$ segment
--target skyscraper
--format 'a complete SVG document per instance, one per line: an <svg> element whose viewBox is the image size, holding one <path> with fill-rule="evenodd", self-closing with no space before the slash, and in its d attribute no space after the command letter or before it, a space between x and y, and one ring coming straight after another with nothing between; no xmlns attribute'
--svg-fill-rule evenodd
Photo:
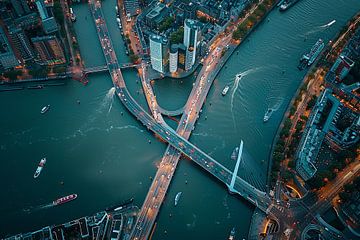
<svg viewBox="0 0 360 240"><path fill-rule="evenodd" d="M150 48L151 64L153 69L159 72L164 73L168 71L169 59L169 43L167 39L161 36L157 35L151 35L150 38Z"/></svg>
<svg viewBox="0 0 360 240"><path fill-rule="evenodd" d="M172 44L170 50L169 63L170 61L169 68L170 73L175 73L177 71L178 65L178 45L176 44Z"/></svg>
<svg viewBox="0 0 360 240"><path fill-rule="evenodd" d="M184 23L184 44L186 48L186 55L185 70L189 70L194 64L196 59L197 49L200 39L200 30L198 22L195 20L190 19L186 19Z"/></svg>
<svg viewBox="0 0 360 240"><path fill-rule="evenodd" d="M0 64L3 69L9 69L19 65L19 62L16 57L10 45L6 35L5 34L4 30L0 27Z"/></svg>

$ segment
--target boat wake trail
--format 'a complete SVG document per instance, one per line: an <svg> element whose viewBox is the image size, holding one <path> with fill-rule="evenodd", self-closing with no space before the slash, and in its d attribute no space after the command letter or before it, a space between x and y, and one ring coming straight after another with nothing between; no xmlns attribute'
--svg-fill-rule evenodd
<svg viewBox="0 0 360 240"><path fill-rule="evenodd" d="M261 67L256 67L258 68L254 68L241 72L237 73L240 74L240 77L235 77L234 83L232 88L231 99L231 111L233 122L235 128L236 130L235 116L234 118L233 108L234 98L235 94L237 91L239 87L239 83L242 78L252 73L254 73L261 69Z"/></svg>
<svg viewBox="0 0 360 240"><path fill-rule="evenodd" d="M336 20L335 19L326 24L316 27L312 30L309 31L305 33L305 37L309 36L310 35L324 30L329 28L331 26L336 23Z"/></svg>
<svg viewBox="0 0 360 240"><path fill-rule="evenodd" d="M52 207L55 205L52 203L48 203L50 204L45 204L33 207L25 208L24 207L23 212L25 212L29 214L30 214L37 211L47 209Z"/></svg>
<svg viewBox="0 0 360 240"><path fill-rule="evenodd" d="M107 107L108 106L109 106L108 111L109 114L110 112L111 111L114 99L115 89L116 91L115 87L112 87L108 92L104 98L104 99L101 106L103 107L100 109L103 109Z"/></svg>
<svg viewBox="0 0 360 240"><path fill-rule="evenodd" d="M336 21L335 19L330 22L324 25L320 26L321 28L325 28L329 27L337 22Z"/></svg>

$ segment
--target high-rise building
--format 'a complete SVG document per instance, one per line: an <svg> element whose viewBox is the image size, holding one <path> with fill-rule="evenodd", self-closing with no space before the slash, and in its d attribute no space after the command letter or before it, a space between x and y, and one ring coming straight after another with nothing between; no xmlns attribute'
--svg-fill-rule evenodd
<svg viewBox="0 0 360 240"><path fill-rule="evenodd" d="M37 57L36 61L41 65L49 65L62 64L66 62L64 55L63 50L56 36L45 36L41 37L36 37L31 39L32 42L37 53Z"/></svg>
<svg viewBox="0 0 360 240"><path fill-rule="evenodd" d="M178 45L176 44L172 44L170 49L169 64L169 69L170 73L175 73L177 71L178 65Z"/></svg>
<svg viewBox="0 0 360 240"><path fill-rule="evenodd" d="M42 24L44 30L46 34L52 33L58 31L58 26L52 12L50 8L46 8L46 7L43 0L37 0L36 3L38 9Z"/></svg>
<svg viewBox="0 0 360 240"><path fill-rule="evenodd" d="M124 5L127 16L134 16L140 13L139 1L137 0L124 0Z"/></svg>
<svg viewBox="0 0 360 240"><path fill-rule="evenodd" d="M186 50L186 57L185 70L189 70L194 65L196 58L197 51L197 47L200 41L200 28L198 22L195 20L190 19L186 19L184 23L184 44L187 49Z"/></svg>
<svg viewBox="0 0 360 240"><path fill-rule="evenodd" d="M11 3L14 9L17 16L19 17L27 14L30 13L30 10L26 0L11 0Z"/></svg>
<svg viewBox="0 0 360 240"><path fill-rule="evenodd" d="M14 26L10 26L12 27L9 27L9 32L11 40L12 43L17 50L20 54L23 62L26 61L28 61L34 58L34 55L33 50L30 44L28 37L27 37L22 29Z"/></svg>
<svg viewBox="0 0 360 240"><path fill-rule="evenodd" d="M333 66L332 65L331 71L335 73L340 79L341 80L343 80L347 75L350 71L351 69L354 65L355 64L353 60L352 60L348 57L344 55L340 55L337 59Z"/></svg>
<svg viewBox="0 0 360 240"><path fill-rule="evenodd" d="M0 26L0 62L1 68L6 69L10 69L14 67L19 65L19 62L16 57L10 45L6 35L2 28Z"/></svg>
<svg viewBox="0 0 360 240"><path fill-rule="evenodd" d="M169 59L169 41L165 38L161 36L155 34L150 36L150 52L152 68L157 71L163 73L164 73L168 71Z"/></svg>

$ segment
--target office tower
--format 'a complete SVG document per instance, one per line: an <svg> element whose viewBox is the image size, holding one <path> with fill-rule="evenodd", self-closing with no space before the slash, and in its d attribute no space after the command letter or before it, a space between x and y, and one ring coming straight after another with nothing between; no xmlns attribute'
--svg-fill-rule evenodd
<svg viewBox="0 0 360 240"><path fill-rule="evenodd" d="M189 70L194 65L196 57L197 49L198 44L200 40L200 32L198 22L195 20L190 19L186 19L184 23L184 44L186 48L186 53L185 70Z"/></svg>
<svg viewBox="0 0 360 240"><path fill-rule="evenodd" d="M157 35L151 35L150 38L150 52L152 68L157 71L163 73L165 73L167 70L169 62L169 46L168 48L169 43L167 39L161 36Z"/></svg>
<svg viewBox="0 0 360 240"><path fill-rule="evenodd" d="M352 60L348 57L344 55L340 55L337 59L333 66L332 65L331 71L335 73L338 76L340 80L343 80L347 75L350 71L351 69L354 65L355 64L353 60Z"/></svg>
<svg viewBox="0 0 360 240"><path fill-rule="evenodd" d="M177 71L178 65L178 45L176 44L172 44L170 50L170 54L169 58L170 60L169 69L170 73L175 73Z"/></svg>

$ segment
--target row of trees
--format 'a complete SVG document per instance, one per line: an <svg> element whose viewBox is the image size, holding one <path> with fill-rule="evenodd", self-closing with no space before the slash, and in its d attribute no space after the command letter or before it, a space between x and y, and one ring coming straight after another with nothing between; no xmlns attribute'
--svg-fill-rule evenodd
<svg viewBox="0 0 360 240"><path fill-rule="evenodd" d="M264 0L261 4L260 3L251 15L247 17L247 19L240 24L238 25L237 29L233 34L233 39L238 40L239 40L243 39L253 26L261 21L262 19L271 8L276 1L274 0ZM244 9L239 17L242 18L245 16L246 12L248 12L251 8L250 4L248 7ZM258 4L259 0L256 0L255 2L254 0L254 4Z"/></svg>

